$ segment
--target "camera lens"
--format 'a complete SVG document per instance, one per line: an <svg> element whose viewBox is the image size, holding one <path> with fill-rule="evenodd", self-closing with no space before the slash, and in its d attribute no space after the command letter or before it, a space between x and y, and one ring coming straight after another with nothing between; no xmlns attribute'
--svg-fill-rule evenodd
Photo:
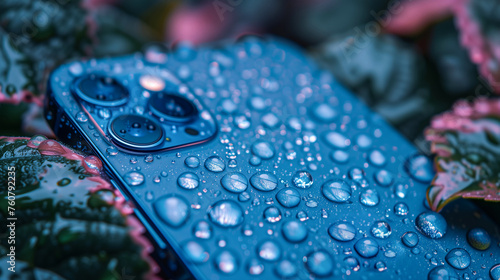
<svg viewBox="0 0 500 280"><path fill-rule="evenodd" d="M192 120L198 115L198 111L194 104L189 100L181 95L169 93L161 92L156 94L155 94L150 98L149 103L150 110L156 115L165 119L169 121L175 122L184 123L188 122Z"/></svg>
<svg viewBox="0 0 500 280"><path fill-rule="evenodd" d="M74 90L78 96L80 98L90 103L102 106L119 106L124 104L128 101L129 94L128 90L115 79L110 77L95 75L90 75L85 77L84 77L77 80L74 85Z"/></svg>
<svg viewBox="0 0 500 280"><path fill-rule="evenodd" d="M109 132L112 137L118 144L127 148L140 149L150 148L159 145L163 139L163 131L160 125L154 121L138 115L123 115L114 119L109 126Z"/></svg>

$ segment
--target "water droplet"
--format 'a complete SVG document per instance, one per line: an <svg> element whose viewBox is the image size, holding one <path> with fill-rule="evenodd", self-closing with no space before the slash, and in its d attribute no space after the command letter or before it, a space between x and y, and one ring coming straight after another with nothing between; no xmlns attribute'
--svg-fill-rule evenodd
<svg viewBox="0 0 500 280"><path fill-rule="evenodd" d="M432 212L423 212L416 218L415 223L417 228L421 233L430 238L435 239L442 238L446 233L447 227L447 223L443 216L438 213Z"/></svg>
<svg viewBox="0 0 500 280"><path fill-rule="evenodd" d="M386 187L391 185L394 179L393 174L388 171L384 169L380 169L382 170L378 170L374 175L374 178L377 183L382 186Z"/></svg>
<svg viewBox="0 0 500 280"><path fill-rule="evenodd" d="M402 202L398 202L394 207L394 213L398 216L406 216L409 212L409 208L407 204Z"/></svg>
<svg viewBox="0 0 500 280"><path fill-rule="evenodd" d="M272 206L267 208L266 208L263 215L265 220L271 223L279 222L281 219L281 211L276 207Z"/></svg>
<svg viewBox="0 0 500 280"><path fill-rule="evenodd" d="M60 180L57 183L58 186L60 187L64 187L70 184L71 182L72 181L68 178L64 178Z"/></svg>
<svg viewBox="0 0 500 280"><path fill-rule="evenodd" d="M264 270L264 265L257 259L253 258L249 260L247 264L247 270L250 275L261 275Z"/></svg>
<svg viewBox="0 0 500 280"><path fill-rule="evenodd" d="M458 280L457 274L452 270L444 266L437 266L430 271L428 275L428 280L447 280L445 279L454 280Z"/></svg>
<svg viewBox="0 0 500 280"><path fill-rule="evenodd" d="M202 220L198 222L193 226L193 235L198 238L203 239L208 239L211 237L212 233L212 226L207 222L203 220Z"/></svg>
<svg viewBox="0 0 500 280"><path fill-rule="evenodd" d="M311 111L311 114L313 118L320 122L326 123L330 123L334 121L337 115L337 112L331 105L324 103L318 105L313 107Z"/></svg>
<svg viewBox="0 0 500 280"><path fill-rule="evenodd" d="M250 179L250 182L252 186L256 189L261 191L265 191L265 192L274 190L277 186L278 184L278 180L276 176L269 172L262 171L264 172L258 172L253 175Z"/></svg>
<svg viewBox="0 0 500 280"><path fill-rule="evenodd" d="M374 165L377 166L382 166L386 163L386 159L383 153L379 150L376 149L371 151L368 157L369 162Z"/></svg>
<svg viewBox="0 0 500 280"><path fill-rule="evenodd" d="M411 248L415 247L418 244L419 240L418 235L414 232L409 231L404 234L401 239L402 239L403 244L408 247Z"/></svg>
<svg viewBox="0 0 500 280"><path fill-rule="evenodd" d="M194 156L188 156L190 157L186 157L185 161L184 161L186 166L190 168L196 168L200 165L200 161L198 157Z"/></svg>
<svg viewBox="0 0 500 280"><path fill-rule="evenodd" d="M293 243L298 243L303 241L307 238L308 232L306 226L302 223L295 221L288 221L283 224L282 229L282 233L285 239Z"/></svg>
<svg viewBox="0 0 500 280"><path fill-rule="evenodd" d="M330 153L330 158L334 161L341 164L346 163L349 159L349 155L347 152L340 150L335 150Z"/></svg>
<svg viewBox="0 0 500 280"><path fill-rule="evenodd" d="M471 262L471 258L468 252L461 248L456 248L454 249L453 249L447 254L445 258L448 263L451 266L456 269L465 269L469 266Z"/></svg>
<svg viewBox="0 0 500 280"><path fill-rule="evenodd" d="M478 250L485 250L489 248L491 243L491 239L488 233L485 229L481 228L472 228L467 234L467 239L470 245L474 248Z"/></svg>
<svg viewBox="0 0 500 280"><path fill-rule="evenodd" d="M192 240L184 243L181 247L183 249L184 253L188 260L196 264L204 263L205 262L209 259L209 255L208 251L203 245L196 241Z"/></svg>
<svg viewBox="0 0 500 280"><path fill-rule="evenodd" d="M257 111L261 111L265 109L267 106L265 101L264 98L263 98L259 96L254 96L249 99L249 104L251 108Z"/></svg>
<svg viewBox="0 0 500 280"><path fill-rule="evenodd" d="M250 198L250 194L247 192L243 192L238 195L238 200L241 202L245 202L249 200Z"/></svg>
<svg viewBox="0 0 500 280"><path fill-rule="evenodd" d="M377 255L379 250L379 246L378 242L374 239L369 237L366 237L359 240L355 243L354 247L357 253L362 257L367 258L371 258Z"/></svg>
<svg viewBox="0 0 500 280"><path fill-rule="evenodd" d="M309 218L306 212L302 211L299 211L296 216L298 220L299 219L301 221L305 221L309 219Z"/></svg>
<svg viewBox="0 0 500 280"><path fill-rule="evenodd" d="M78 122L83 123L87 122L88 120L88 119L87 115L83 112L79 112L76 114L76 118Z"/></svg>
<svg viewBox="0 0 500 280"><path fill-rule="evenodd" d="M325 142L334 148L340 149L344 149L345 148L349 145L349 141L348 140L345 136L337 132L330 131L324 136Z"/></svg>
<svg viewBox="0 0 500 280"><path fill-rule="evenodd" d="M279 262L278 263L275 267L275 272L278 277L286 279L291 278L297 275L297 270L296 265L295 265L288 260L287 261L286 259Z"/></svg>
<svg viewBox="0 0 500 280"><path fill-rule="evenodd" d="M227 274L231 274L233 273L238 269L239 265L239 260L233 252L226 250L224 250L217 253L216 254L214 258L214 264L217 269L222 272Z"/></svg>
<svg viewBox="0 0 500 280"><path fill-rule="evenodd" d="M313 183L313 179L311 174L309 172L305 171L297 171L293 177L292 181L293 183L296 187L305 189L311 187Z"/></svg>
<svg viewBox="0 0 500 280"><path fill-rule="evenodd" d="M432 162L425 156L417 154L412 156L407 160L405 164L405 168L409 175L416 180L423 183L427 183L431 182L434 177L434 170Z"/></svg>
<svg viewBox="0 0 500 280"><path fill-rule="evenodd" d="M242 233L246 236L248 237L253 235L253 227L251 225L247 224L242 227Z"/></svg>
<svg viewBox="0 0 500 280"><path fill-rule="evenodd" d="M346 257L344 260L344 262L348 268L354 271L358 271L360 269L360 265L358 260L354 257Z"/></svg>
<svg viewBox="0 0 500 280"><path fill-rule="evenodd" d="M283 188L276 194L276 198L279 203L284 207L291 208L298 206L300 202L300 194L296 189L290 188Z"/></svg>
<svg viewBox="0 0 500 280"><path fill-rule="evenodd" d="M278 260L281 256L281 250L277 243L273 241L269 240L264 242L260 244L257 250L259 257L264 260L267 261L273 262Z"/></svg>
<svg viewBox="0 0 500 280"><path fill-rule="evenodd" d="M124 177L125 182L131 186L136 186L141 185L144 181L144 175L141 173L136 171L132 171L125 174Z"/></svg>
<svg viewBox="0 0 500 280"><path fill-rule="evenodd" d="M165 223L170 226L174 227L178 227L182 225L188 218L190 213L190 209L186 200L182 197L174 194L170 194L158 198L154 204L154 209L159 218Z"/></svg>
<svg viewBox="0 0 500 280"><path fill-rule="evenodd" d="M490 276L492 280L495 280L500 279L500 264L498 264L494 266L490 269Z"/></svg>
<svg viewBox="0 0 500 280"><path fill-rule="evenodd" d="M251 147L251 150L253 154L263 159L270 159L274 156L275 152L273 147L270 142L258 140L260 141L258 141L254 142Z"/></svg>
<svg viewBox="0 0 500 280"><path fill-rule="evenodd" d="M328 230L329 235L335 240L344 242L353 240L354 239L356 234L356 230L354 226L351 224L344 222L336 222L329 227Z"/></svg>
<svg viewBox="0 0 500 280"><path fill-rule="evenodd" d="M231 114L235 112L238 108L237 106L232 100L228 99L224 99L222 100L221 100L220 104L219 104L221 108L223 113L227 114Z"/></svg>
<svg viewBox="0 0 500 280"><path fill-rule="evenodd" d="M186 172L179 175L179 176L177 180L178 185L183 188L188 190L197 188L199 185L199 177L194 173L190 172Z"/></svg>
<svg viewBox="0 0 500 280"><path fill-rule="evenodd" d="M350 169L348 173L349 177L350 178L355 181L359 182L363 180L365 178L365 174L363 170L359 168L353 167L355 168Z"/></svg>
<svg viewBox="0 0 500 280"><path fill-rule="evenodd" d="M244 220L243 211L239 204L233 201L229 200L222 200L224 201L219 201L214 204L210 209L208 214L211 221L220 226L225 227L235 227L241 224Z"/></svg>
<svg viewBox="0 0 500 280"><path fill-rule="evenodd" d="M256 156L252 156L249 161L249 162L252 166L256 166L260 165L262 161L260 157Z"/></svg>
<svg viewBox="0 0 500 280"><path fill-rule="evenodd" d="M369 148L372 144L372 142L371 138L364 134L360 134L356 139L356 143L361 149L365 149Z"/></svg>
<svg viewBox="0 0 500 280"><path fill-rule="evenodd" d="M350 199L352 192L351 188L345 181L341 180L331 180L326 182L325 182L322 187L322 192L325 197L332 202L341 203L348 201Z"/></svg>
<svg viewBox="0 0 500 280"><path fill-rule="evenodd" d="M382 261L377 261L374 266L374 268L380 272L387 270L387 268L386 264Z"/></svg>
<svg viewBox="0 0 500 280"><path fill-rule="evenodd" d="M47 138L47 137L40 135L36 135L32 137L31 137L29 141L27 142L27 146L31 148L35 148L39 147L42 142L48 139Z"/></svg>
<svg viewBox="0 0 500 280"><path fill-rule="evenodd" d="M360 203L366 206L371 207L378 205L380 201L380 199L379 195L377 191L373 189L365 189L360 195Z"/></svg>
<svg viewBox="0 0 500 280"><path fill-rule="evenodd" d="M334 266L333 264L333 260L329 254L326 251L321 250L310 253L308 256L307 254L306 265L307 269L314 275L320 277L325 277L330 275L333 271Z"/></svg>
<svg viewBox="0 0 500 280"><path fill-rule="evenodd" d="M71 75L73 75L75 77L82 75L84 70L82 64L79 62L72 62L69 67L68 69Z"/></svg>
<svg viewBox="0 0 500 280"><path fill-rule="evenodd" d="M371 229L371 232L373 236L378 238L383 239L387 238L391 235L392 231L390 226L387 222L383 221L378 221L376 222L375 222Z"/></svg>
<svg viewBox="0 0 500 280"><path fill-rule="evenodd" d="M247 179L243 174L236 172L232 172L234 173L229 173L224 176L221 180L221 184L223 188L230 192L236 193L240 193L246 190L248 186Z"/></svg>
<svg viewBox="0 0 500 280"><path fill-rule="evenodd" d="M268 113L264 115L263 115L261 119L262 122L267 128L274 129L280 124L280 120L276 114L272 113Z"/></svg>
<svg viewBox="0 0 500 280"><path fill-rule="evenodd" d="M112 146L111 146L106 149L106 153L111 156L114 156L118 154L118 149L116 147Z"/></svg>
<svg viewBox="0 0 500 280"><path fill-rule="evenodd" d="M239 128L245 130L243 129L248 129L251 125L251 123L249 119L245 116L243 115L239 115L241 116L235 116L234 119L234 124Z"/></svg>
<svg viewBox="0 0 500 280"><path fill-rule="evenodd" d="M217 172L215 173L221 172L225 170L225 164L223 159L218 156L209 156L211 157L207 158L204 164L206 169L212 172Z"/></svg>
<svg viewBox="0 0 500 280"><path fill-rule="evenodd" d="M405 198L407 193L407 189L403 184L399 184L395 186L394 191L395 195L399 198Z"/></svg>

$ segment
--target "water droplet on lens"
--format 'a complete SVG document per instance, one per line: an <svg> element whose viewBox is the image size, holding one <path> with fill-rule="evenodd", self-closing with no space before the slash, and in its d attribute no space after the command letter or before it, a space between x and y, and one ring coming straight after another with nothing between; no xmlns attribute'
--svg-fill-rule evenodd
<svg viewBox="0 0 500 280"><path fill-rule="evenodd" d="M325 251L321 250L319 251L313 252L307 255L306 264L307 269L314 275L320 277L325 277L330 275L333 271L334 266L332 257Z"/></svg>
<svg viewBox="0 0 500 280"><path fill-rule="evenodd" d="M302 223L295 221L288 221L288 222L283 223L282 230L283 235L287 241L294 243L298 243L303 241L307 238L308 232L306 226Z"/></svg>
<svg viewBox="0 0 500 280"><path fill-rule="evenodd" d="M157 199L154 205L154 209L159 218L168 225L174 227L178 227L182 225L188 219L190 211L187 201L182 197L178 195L166 195Z"/></svg>
<svg viewBox="0 0 500 280"><path fill-rule="evenodd" d="M491 243L491 239L488 233L485 229L481 228L474 228L470 230L469 231L467 235L467 239L470 245L474 248L478 250L485 250L489 248Z"/></svg>
<svg viewBox="0 0 500 280"><path fill-rule="evenodd" d="M275 267L275 273L276 273L278 277L286 279L294 277L297 273L298 272L296 266L288 260L281 260Z"/></svg>
<svg viewBox="0 0 500 280"><path fill-rule="evenodd" d="M411 232L406 232L401 238L404 245L410 248L412 248L416 246L418 244L419 240L418 235L414 232L413 232L409 231Z"/></svg>
<svg viewBox="0 0 500 280"><path fill-rule="evenodd" d="M322 192L325 197L332 202L341 203L348 201L350 199L352 192L351 188L345 181L341 180L331 180L326 182L325 182L322 187Z"/></svg>
<svg viewBox="0 0 500 280"><path fill-rule="evenodd" d="M383 221L378 221L372 226L371 231L372 235L375 237L382 239L388 238L391 235L392 231L390 226L387 222Z"/></svg>
<svg viewBox="0 0 500 280"><path fill-rule="evenodd" d="M298 206L300 202L300 194L297 190L290 188L283 188L276 194L276 198L279 203L283 206L288 208L292 208Z"/></svg>
<svg viewBox="0 0 500 280"><path fill-rule="evenodd" d="M260 244L257 250L257 252L260 258L266 261L268 261L273 262L278 260L281 256L281 250L279 246L274 242L269 240L264 242Z"/></svg>
<svg viewBox="0 0 500 280"><path fill-rule="evenodd" d="M469 266L471 262L471 258L468 252L463 249L459 248L454 248L456 249L453 249L449 252L448 253L445 258L448 263L451 266L456 269L465 269Z"/></svg>
<svg viewBox="0 0 500 280"><path fill-rule="evenodd" d="M394 206L394 213L398 216L406 216L409 212L409 208L407 204L402 202L398 203Z"/></svg>
<svg viewBox="0 0 500 280"><path fill-rule="evenodd" d="M194 173L190 172L187 172L180 174L177 180L178 185L183 188L186 189L194 189L198 187L199 185L199 177Z"/></svg>
<svg viewBox="0 0 500 280"><path fill-rule="evenodd" d="M261 140L254 142L251 147L251 150L253 154L263 159L271 159L274 155L275 152L273 147L270 142L264 141L259 141Z"/></svg>
<svg viewBox="0 0 500 280"><path fill-rule="evenodd" d="M235 254L230 251L226 250L224 250L217 253L216 254L214 258L214 263L217 269L222 272L227 274L231 274L233 273L238 269L239 265L239 261Z"/></svg>
<svg viewBox="0 0 500 280"><path fill-rule="evenodd" d="M423 212L416 218L415 223L417 228L420 232L426 236L431 238L436 239L443 237L446 233L447 227L447 223L443 216L438 213L432 212Z"/></svg>
<svg viewBox="0 0 500 280"><path fill-rule="evenodd" d="M258 172L253 175L250 179L250 182L252 186L256 189L261 191L265 191L265 192L274 190L277 186L278 184L278 180L276 176L269 172L262 171L264 172Z"/></svg>
<svg viewBox="0 0 500 280"><path fill-rule="evenodd" d="M192 240L194 241L188 241L186 242L181 246L184 252L184 254L187 258L190 261L196 264L198 264L206 262L209 258L209 254L207 249L201 244L196 241Z"/></svg>
<svg viewBox="0 0 500 280"><path fill-rule="evenodd" d="M243 211L240 205L234 201L228 200L219 201L214 204L210 209L208 214L211 221L220 226L225 227L235 227L241 224L244 220Z"/></svg>
<svg viewBox="0 0 500 280"><path fill-rule="evenodd" d="M365 189L360 195L360 203L366 206L371 207L378 205L380 201L380 199L379 195L377 191L373 189Z"/></svg>
<svg viewBox="0 0 500 280"><path fill-rule="evenodd" d="M204 164L206 169L212 172L217 172L215 173L221 172L225 170L225 164L223 159L217 156L210 156L210 157L206 159L205 164Z"/></svg>
<svg viewBox="0 0 500 280"><path fill-rule="evenodd" d="M142 173L134 171L130 171L132 172L129 172L124 175L124 179L126 183L132 186L136 186L141 185L144 181L144 176Z"/></svg>
<svg viewBox="0 0 500 280"><path fill-rule="evenodd" d="M356 230L354 226L351 224L344 222L336 222L329 227L328 230L329 235L335 240L344 242L353 240L354 239L356 234Z"/></svg>
<svg viewBox="0 0 500 280"><path fill-rule="evenodd" d="M427 183L431 182L434 177L435 172L434 171L433 164L426 156L417 154L411 157L407 160L405 164L405 168L409 175L414 178L414 179L423 183Z"/></svg>
<svg viewBox="0 0 500 280"><path fill-rule="evenodd" d="M377 255L379 250L379 246L377 241L375 239L368 237L359 240L355 243L354 247L357 253L361 256L365 258L371 258Z"/></svg>
<svg viewBox="0 0 500 280"><path fill-rule="evenodd" d="M212 233L212 229L211 225L207 222L202 220L198 222L193 226L193 233L195 237L202 239L208 239L211 237Z"/></svg>
<svg viewBox="0 0 500 280"><path fill-rule="evenodd" d="M240 193L246 190L248 186L247 179L243 174L236 172L232 172L234 173L229 173L224 176L221 180L221 184L223 188L230 192L236 193Z"/></svg>
<svg viewBox="0 0 500 280"><path fill-rule="evenodd" d="M296 187L305 189L311 187L313 183L313 179L311 174L309 172L305 171L297 171L293 177L292 181L293 183Z"/></svg>
<svg viewBox="0 0 500 280"><path fill-rule="evenodd" d="M185 161L184 161L186 166L190 168L196 168L200 165L200 161L198 157L194 156L188 156L190 157L186 157Z"/></svg>

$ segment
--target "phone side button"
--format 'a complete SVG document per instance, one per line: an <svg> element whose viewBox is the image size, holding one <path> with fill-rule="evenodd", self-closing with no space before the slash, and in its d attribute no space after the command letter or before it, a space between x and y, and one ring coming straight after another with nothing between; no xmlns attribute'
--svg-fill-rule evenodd
<svg viewBox="0 0 500 280"><path fill-rule="evenodd" d="M158 248L163 250L167 248L166 244L161 239L153 228L150 227L148 222L140 212L136 209L134 209L134 212L137 217L144 226L146 228L147 232L155 242Z"/></svg>

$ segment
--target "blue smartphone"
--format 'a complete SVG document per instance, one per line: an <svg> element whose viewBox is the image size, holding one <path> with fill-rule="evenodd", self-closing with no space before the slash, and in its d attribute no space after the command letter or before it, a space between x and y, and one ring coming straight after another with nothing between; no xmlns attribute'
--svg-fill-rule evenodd
<svg viewBox="0 0 500 280"><path fill-rule="evenodd" d="M297 46L276 38L250 38L197 48L182 44L170 52L151 49L142 54L69 63L55 70L49 80L45 115L56 135L71 147L100 157L109 180L135 205L135 213L145 225L158 253L158 259L167 279L314 279L323 277L345 279L500 279L499 227L469 201L456 201L439 214L429 211L425 197L426 189L434 175L432 162L334 79L331 74L321 70Z"/></svg>

